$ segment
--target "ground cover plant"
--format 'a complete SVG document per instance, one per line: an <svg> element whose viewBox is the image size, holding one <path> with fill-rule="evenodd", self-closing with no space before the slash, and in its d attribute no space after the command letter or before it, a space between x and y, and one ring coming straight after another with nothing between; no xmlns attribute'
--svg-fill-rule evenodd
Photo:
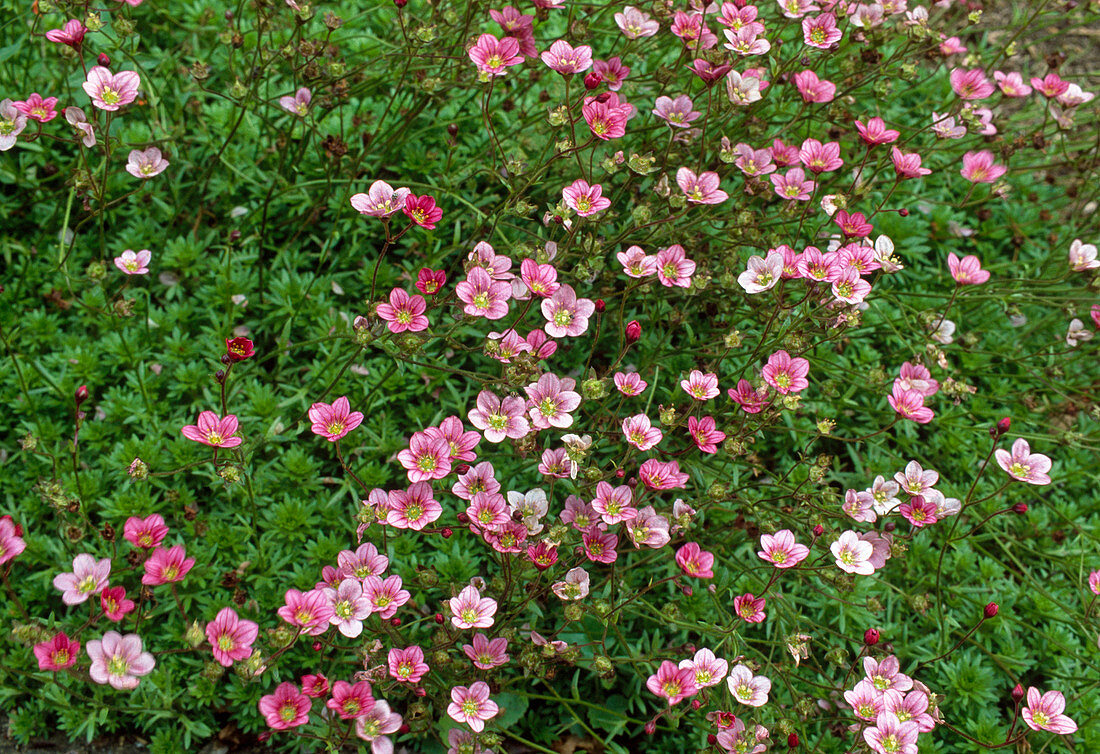
<svg viewBox="0 0 1100 754"><path fill-rule="evenodd" d="M1100 750L1100 483L1098 130L1095 2L665 2L378 0L361 3L38 0L6 17L0 59L1 404L0 423L0 702L7 738L22 746L58 734L94 746L121 739L160 752L259 747L282 751L537 752L934 752Z"/></svg>

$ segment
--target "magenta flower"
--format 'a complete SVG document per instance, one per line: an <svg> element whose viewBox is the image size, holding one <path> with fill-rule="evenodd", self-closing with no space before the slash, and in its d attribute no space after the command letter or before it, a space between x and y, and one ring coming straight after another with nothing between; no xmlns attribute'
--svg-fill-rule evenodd
<svg viewBox="0 0 1100 754"><path fill-rule="evenodd" d="M510 658L506 651L508 642L505 638L488 639L484 634L479 632L473 637L472 644L463 645L463 651L476 667L483 670L489 670L504 664L508 662Z"/></svg>
<svg viewBox="0 0 1100 754"><path fill-rule="evenodd" d="M872 574L875 570L873 565L869 562L873 552L873 546L869 543L861 540L856 532L849 530L844 532L830 547L837 566L845 572L866 575Z"/></svg>
<svg viewBox="0 0 1100 754"><path fill-rule="evenodd" d="M303 694L311 698L320 698L328 694L330 686L327 678L321 673L303 675L300 680Z"/></svg>
<svg viewBox="0 0 1100 754"><path fill-rule="evenodd" d="M117 632L107 631L101 639L87 642L86 649L91 662L89 674L94 683L109 684L116 690L131 690L139 684L141 677L151 672L155 665L154 657L149 652L144 652L141 638L135 634L121 635Z"/></svg>
<svg viewBox="0 0 1100 754"><path fill-rule="evenodd" d="M125 588L120 587L106 587L100 593L100 601L105 617L114 622L120 622L125 615L133 611L137 605L131 600L126 598Z"/></svg>
<svg viewBox="0 0 1100 754"><path fill-rule="evenodd" d="M808 201L815 189L815 181L806 178L805 173L801 168L791 168L784 174L775 173L769 176L774 188L775 193L781 198L796 201Z"/></svg>
<svg viewBox="0 0 1100 754"><path fill-rule="evenodd" d="M236 416L228 413L224 418L220 418L214 411L203 411L198 418L197 425L187 425L181 429L181 433L188 439L213 447L233 448L244 442L242 438L233 436L238 428L238 421Z"/></svg>
<svg viewBox="0 0 1100 754"><path fill-rule="evenodd" d="M695 673L693 668L680 668L675 663L666 660L661 663L657 672L649 677L646 683L647 689L656 695L667 700L670 707L691 696L695 695L699 690L695 683Z"/></svg>
<svg viewBox="0 0 1100 754"><path fill-rule="evenodd" d="M509 282L493 279L483 267L474 267L469 270L466 279L458 283L455 290L458 297L465 305L462 311L471 316L480 316L490 320L502 319L508 312L508 300L511 296L512 288Z"/></svg>
<svg viewBox="0 0 1100 754"><path fill-rule="evenodd" d="M709 87L721 79L728 74L732 67L730 64L715 64L700 58L696 58L688 68Z"/></svg>
<svg viewBox="0 0 1100 754"><path fill-rule="evenodd" d="M284 110L300 117L304 117L308 112L311 102L312 97L311 92L308 88L302 87L297 90L293 96L289 95L280 97L279 104Z"/></svg>
<svg viewBox="0 0 1100 754"><path fill-rule="evenodd" d="M688 421L689 432L700 451L709 454L717 453L717 444L723 442L726 438L726 434L716 428L716 423L713 417L707 416L700 418L689 416Z"/></svg>
<svg viewBox="0 0 1100 754"><path fill-rule="evenodd" d="M652 426L648 417L643 414L640 414L623 419L622 429L626 442L641 451L649 450L661 441L663 434L660 430Z"/></svg>
<svg viewBox="0 0 1100 754"><path fill-rule="evenodd" d="M574 290L569 284L560 286L550 298L545 298L541 303L541 310L548 323L543 327L550 337L577 337L587 331L589 319L595 312L595 303L586 297L578 299Z"/></svg>
<svg viewBox="0 0 1100 754"><path fill-rule="evenodd" d="M719 188L720 179L717 173L708 171L697 175L688 168L682 167L678 169L676 179L688 202L700 204L720 204L728 199L728 194Z"/></svg>
<svg viewBox="0 0 1100 754"><path fill-rule="evenodd" d="M334 683L332 689L332 696L326 703L326 707L336 712L341 719L354 719L364 715L374 707L375 701L370 683L366 681L359 681L353 684L341 680Z"/></svg>
<svg viewBox="0 0 1100 754"><path fill-rule="evenodd" d="M522 14L512 6L507 6L500 11L494 10L489 11L490 17L499 24L502 30L507 36L512 38L518 43L520 54L526 57L537 57L538 53L535 45L533 27L534 17Z"/></svg>
<svg viewBox="0 0 1100 754"><path fill-rule="evenodd" d="M864 740L870 748L878 754L918 754L917 738L920 731L917 723L911 720L902 723L897 715L890 712L883 711L877 715L874 726L864 728L863 733Z"/></svg>
<svg viewBox="0 0 1100 754"><path fill-rule="evenodd" d="M162 173L170 164L163 156L160 150L156 147L150 147L145 150L131 150L126 167L127 172L136 177L146 180Z"/></svg>
<svg viewBox="0 0 1100 754"><path fill-rule="evenodd" d="M624 80L629 76L631 69L623 64L620 57L614 56L605 61L597 59L593 61L593 71L600 76L602 83L612 92L616 92L620 90Z"/></svg>
<svg viewBox="0 0 1100 754"><path fill-rule="evenodd" d="M406 199L411 192L408 188L401 188L393 189L386 181L378 180L372 183L367 192L354 194L350 199L351 205L360 213L382 219L387 217L404 208Z"/></svg>
<svg viewBox="0 0 1100 754"><path fill-rule="evenodd" d="M416 288L423 294L427 296L433 296L440 292L448 279L444 270L433 270L429 268L421 268L418 273L417 281L415 284Z"/></svg>
<svg viewBox="0 0 1100 754"><path fill-rule="evenodd" d="M754 388L747 380L741 379L738 383L737 387L727 390L727 395L734 401L739 404L746 413L759 413L767 404L768 398L766 386L759 389Z"/></svg>
<svg viewBox="0 0 1100 754"><path fill-rule="evenodd" d="M363 583L363 592L370 604L371 613L377 613L384 621L392 618L396 613L397 609L407 603L411 597L411 593L402 588L402 578L398 575L392 575L384 579L378 576L368 576Z"/></svg>
<svg viewBox="0 0 1100 754"><path fill-rule="evenodd" d="M692 370L687 378L681 380L680 385L683 390L695 400L706 401L716 397L720 394L717 375L713 373L704 373L699 370Z"/></svg>
<svg viewBox="0 0 1100 754"><path fill-rule="evenodd" d="M70 19L62 29L54 29L50 30L45 33L45 38L53 42L67 45L75 49L79 49L85 36L87 29L82 22L76 19Z"/></svg>
<svg viewBox="0 0 1100 754"><path fill-rule="evenodd" d="M586 45L582 45L575 48L563 40L556 40L540 57L547 66L565 76L586 71L592 66L592 48Z"/></svg>
<svg viewBox="0 0 1100 754"><path fill-rule="evenodd" d="M59 574L53 580L53 585L63 592L62 601L67 605L73 605L85 602L90 596L100 593L108 584L108 580L111 569L111 558L106 558L96 561L90 554L83 553L77 555L73 561L73 572Z"/></svg>
<svg viewBox="0 0 1100 754"><path fill-rule="evenodd" d="M137 73L130 71L121 71L113 74L107 67L95 66L87 73L87 79L81 86L91 99L93 106L106 111L117 111L122 107L136 100L141 79Z"/></svg>
<svg viewBox="0 0 1100 754"><path fill-rule="evenodd" d="M501 399L489 390L483 390L478 395L476 408L471 410L468 415L470 422L478 429L482 430L485 438L489 442L498 443L509 437L516 439L526 436L530 431L530 426L525 416L526 412L525 401L521 398L511 396Z"/></svg>
<svg viewBox="0 0 1100 754"><path fill-rule="evenodd" d="M665 96L657 97L653 114L665 121L670 127L679 128L688 128L693 121L701 117L701 113L693 109L693 101L686 95L680 95L675 99Z"/></svg>
<svg viewBox="0 0 1100 754"><path fill-rule="evenodd" d="M457 596L450 599L448 604L452 614L451 623L459 629L484 628L492 627L494 621L493 617L497 610L497 602L490 598L483 598L476 587L468 585Z"/></svg>
<svg viewBox="0 0 1100 754"><path fill-rule="evenodd" d="M754 707L761 707L767 703L772 684L769 678L762 676L755 676L749 668L742 664L738 664L730 672L726 680L730 692L737 701L743 704Z"/></svg>
<svg viewBox="0 0 1100 754"><path fill-rule="evenodd" d="M686 487L689 475L680 471L678 461L661 462L656 459L649 459L643 463L638 472L638 476L646 487L653 490L660 490Z"/></svg>
<svg viewBox="0 0 1100 754"><path fill-rule="evenodd" d="M18 135L26 128L27 116L20 112L11 99L6 98L0 101L0 151L8 151L15 145Z"/></svg>
<svg viewBox="0 0 1100 754"><path fill-rule="evenodd" d="M987 79L982 69L978 68L968 70L960 68L953 68L950 73L950 83L956 95L963 99L970 100L983 99L993 94L995 87Z"/></svg>
<svg viewBox="0 0 1100 754"><path fill-rule="evenodd" d="M497 39L493 34L481 34L475 44L468 51L469 58L475 65L479 72L489 77L503 76L506 72L506 68L523 62L523 58L520 54L520 44L516 39L506 36L502 39Z"/></svg>
<svg viewBox="0 0 1100 754"><path fill-rule="evenodd" d="M793 358L784 350L780 350L771 355L762 370L762 378L780 394L797 393L808 387L808 381L806 377L809 371L809 361L803 358Z"/></svg>
<svg viewBox="0 0 1100 754"><path fill-rule="evenodd" d="M815 139L810 138L803 142L799 151L799 158L802 164L812 172L816 174L838 170L844 163L839 157L840 151L839 143L835 142L822 143Z"/></svg>
<svg viewBox="0 0 1100 754"><path fill-rule="evenodd" d="M376 576L382 574L387 568L389 564L389 558L379 553L376 547L370 543L363 543L356 551L344 550L339 553L337 560L341 577L346 578L353 577L360 580L365 579L369 576ZM379 490L383 496L387 493Z"/></svg>
<svg viewBox="0 0 1100 754"><path fill-rule="evenodd" d="M842 209L835 212L833 216L833 221L838 227L846 238L864 238L870 235L873 230L873 226L866 221L866 217L860 212L850 213Z"/></svg>
<svg viewBox="0 0 1100 754"><path fill-rule="evenodd" d="M433 439L440 439L447 443L449 450L449 458L452 462L457 461L472 461L476 459L476 453L472 450L480 443L481 435L475 431L466 431L458 416L450 416L443 420L438 427L428 427L423 431Z"/></svg>
<svg viewBox="0 0 1100 754"><path fill-rule="evenodd" d="M805 45L821 49L828 49L842 38L842 32L837 28L835 15L831 13L825 13L815 17L802 19L802 27Z"/></svg>
<svg viewBox="0 0 1100 754"><path fill-rule="evenodd" d="M986 282L990 276L989 272L981 269L980 259L973 255L967 255L960 260L952 251L948 256L948 265L951 275L959 285L976 285Z"/></svg>
<svg viewBox="0 0 1100 754"><path fill-rule="evenodd" d="M766 617L764 610L766 602L765 597L756 597L751 593L747 593L734 598L733 603L734 612L742 619L749 623L759 623L764 621Z"/></svg>
<svg viewBox="0 0 1100 754"><path fill-rule="evenodd" d="M410 192L405 198L405 202L402 211L412 223L429 230L433 230L443 215L442 210L436 206L434 197L427 195L418 197Z"/></svg>
<svg viewBox="0 0 1100 754"><path fill-rule="evenodd" d="M891 407L902 417L921 424L928 424L934 417L934 413L931 408L924 406L924 395L916 390L907 390L895 382L888 400Z"/></svg>
<svg viewBox="0 0 1100 754"><path fill-rule="evenodd" d="M676 551L675 558L677 564L685 576L704 579L714 578L713 567L715 558L713 554L701 549L697 542L687 542Z"/></svg>
<svg viewBox="0 0 1100 754"><path fill-rule="evenodd" d="M452 701L447 708L448 715L457 722L467 724L476 734L484 730L485 722L498 714L500 707L489 698L490 690L488 684L482 681L473 682L470 687L460 686L453 687L450 692Z"/></svg>
<svg viewBox="0 0 1100 754"><path fill-rule="evenodd" d="M376 306L375 312L383 320L387 322L388 329L395 334L407 331L418 332L427 329L430 323L424 313L426 309L425 299L419 295L411 295L399 288L393 288L389 297L389 303L383 303Z"/></svg>
<svg viewBox="0 0 1100 754"><path fill-rule="evenodd" d="M778 531L773 535L765 534L760 537L761 550L757 554L760 558L771 563L777 568L785 569L794 567L808 556L810 551L808 547L796 542L794 534L788 529Z"/></svg>
<svg viewBox="0 0 1100 754"><path fill-rule="evenodd" d="M422 481L411 485L407 491L395 490L390 493L387 523L397 528L419 530L438 519L442 513L442 506L434 499L430 483Z"/></svg>
<svg viewBox="0 0 1100 754"><path fill-rule="evenodd" d="M161 543L169 531L162 516L158 514L152 514L144 519L133 517L128 518L124 525L123 534L124 538L134 546L144 549L153 549Z"/></svg>
<svg viewBox="0 0 1100 754"><path fill-rule="evenodd" d="M25 551L25 542L22 538L22 529L14 522L10 516L0 516L0 565L9 562Z"/></svg>
<svg viewBox="0 0 1100 754"><path fill-rule="evenodd" d="M1003 449L998 448L995 452L997 462L1013 479L1036 485L1046 485L1051 483L1051 479L1048 473L1052 465L1051 459L1045 455L1031 452L1028 442L1022 438L1018 438L1013 444L1011 453Z"/></svg>
<svg viewBox="0 0 1100 754"><path fill-rule="evenodd" d="M899 180L918 178L931 173L931 170L922 167L922 159L919 153L904 153L895 146L891 151L891 160Z"/></svg>
<svg viewBox="0 0 1100 754"><path fill-rule="evenodd" d="M619 485L614 487L607 482L601 481L597 483L596 495L591 504L594 511L599 514L604 524L613 525L625 521L629 521L635 518L638 512L631 504L633 495L631 489L628 485Z"/></svg>
<svg viewBox="0 0 1100 754"><path fill-rule="evenodd" d="M146 249L137 252L127 249L119 256L114 258L114 265L126 275L146 275L149 271L148 265L151 260L152 253Z"/></svg>
<svg viewBox="0 0 1100 754"><path fill-rule="evenodd" d="M186 557L184 545L176 545L167 549L158 547L144 563L145 573L142 578L142 583L148 586L160 585L182 581L195 563L195 559Z"/></svg>
<svg viewBox="0 0 1100 754"><path fill-rule="evenodd" d="M304 593L292 588L285 592L285 604L277 610L277 614L290 625L300 628L303 633L313 636L321 635L326 631L335 612L330 602L323 591L315 589Z"/></svg>
<svg viewBox="0 0 1100 754"><path fill-rule="evenodd" d="M73 666L78 658L80 650L80 643L69 638L66 633L60 632L48 640L34 645L33 650L34 654L37 659L40 670L49 671L63 671Z"/></svg>
<svg viewBox="0 0 1100 754"><path fill-rule="evenodd" d="M423 650L418 646L414 645L404 649L393 648L389 650L387 661L390 675L397 682L418 684L430 669L425 660Z"/></svg>
<svg viewBox="0 0 1100 754"><path fill-rule="evenodd" d="M251 621L240 619L235 611L228 606L219 611L214 620L207 624L205 631L206 637L211 646L215 661L226 667L230 667L234 661L240 661L249 658L252 652L252 644L256 641L258 634L258 625Z"/></svg>
<svg viewBox="0 0 1100 754"><path fill-rule="evenodd" d="M964 153L963 160L963 166L959 173L971 183L993 183L1007 171L1007 167L995 163L993 153L987 150L972 152Z"/></svg>
<svg viewBox="0 0 1100 754"><path fill-rule="evenodd" d="M583 179L577 179L570 185L563 188L562 193L563 199L566 205L580 216L585 217L591 216L611 206L611 200L602 196L602 186L598 184L590 185Z"/></svg>
<svg viewBox="0 0 1100 754"><path fill-rule="evenodd" d="M1033 88L1047 98L1055 98L1066 92L1069 87L1069 83L1061 79L1058 74L1052 72L1041 78L1031 78L1030 83Z"/></svg>
<svg viewBox="0 0 1100 754"><path fill-rule="evenodd" d="M680 244L674 244L657 252L656 257L657 276L660 282L667 287L677 287L686 288L690 287L692 275L696 272L696 263L686 257L686 252Z"/></svg>
<svg viewBox="0 0 1100 754"><path fill-rule="evenodd" d="M554 295L560 288L561 284L557 282L557 269L551 264L540 264L530 258L524 258L521 263L520 279L531 294L544 298L548 298Z"/></svg>
<svg viewBox="0 0 1100 754"><path fill-rule="evenodd" d="M55 108L57 101L56 97L43 98L36 92L30 95L25 101L15 101L11 103L16 110L26 117L41 123L48 122L56 117L58 113Z"/></svg>
<svg viewBox="0 0 1100 754"><path fill-rule="evenodd" d="M896 130L886 128L886 125L882 118L876 116L869 119L866 125L859 120L854 121L857 130L862 140L869 146L891 143L899 139L900 133Z"/></svg>
<svg viewBox="0 0 1100 754"><path fill-rule="evenodd" d="M552 427L563 429L570 427L574 420L571 414L581 403L581 395L572 389L577 385L573 378L560 378L547 371L537 381L524 388L528 397L527 406L532 426L537 429L545 429Z"/></svg>
<svg viewBox="0 0 1100 754"><path fill-rule="evenodd" d="M319 402L313 403L308 412L308 417L312 423L311 429L314 434L324 437L330 442L334 442L342 438L360 425L363 419L363 413L350 411L350 404L346 396L342 396L330 404Z"/></svg>
<svg viewBox="0 0 1100 754"><path fill-rule="evenodd" d="M634 113L634 107L626 102L620 102L617 95L610 94L597 97L585 97L582 109L582 114L593 135L602 140L606 141L624 136L627 122Z"/></svg>
<svg viewBox="0 0 1100 754"><path fill-rule="evenodd" d="M631 6L625 6L623 11L614 14L614 18L623 35L630 39L636 39L656 35L660 28L660 24L643 11Z"/></svg>
<svg viewBox="0 0 1100 754"><path fill-rule="evenodd" d="M582 544L585 556L591 561L607 564L612 563L617 559L617 551L618 537L597 527L593 527L582 533Z"/></svg>
<svg viewBox="0 0 1100 754"><path fill-rule="evenodd" d="M285 730L308 723L311 703L310 698L298 690L297 686L290 682L283 682L278 686L273 694L261 697L258 706L259 712L263 715L268 726L275 730Z"/></svg>
<svg viewBox="0 0 1100 754"><path fill-rule="evenodd" d="M916 528L936 523L938 519L938 509L936 505L921 496L915 496L907 503L901 504L898 509L899 513Z"/></svg>
<svg viewBox="0 0 1100 754"><path fill-rule="evenodd" d="M792 76L798 92L806 103L826 103L835 99L836 85L829 80L821 80L812 70L804 70ZM862 125L857 121L857 129Z"/></svg>
<svg viewBox="0 0 1100 754"><path fill-rule="evenodd" d="M618 372L613 376L613 381L616 387L622 395L630 397L640 395L648 387L648 383L642 379L639 374L635 372L627 373Z"/></svg>

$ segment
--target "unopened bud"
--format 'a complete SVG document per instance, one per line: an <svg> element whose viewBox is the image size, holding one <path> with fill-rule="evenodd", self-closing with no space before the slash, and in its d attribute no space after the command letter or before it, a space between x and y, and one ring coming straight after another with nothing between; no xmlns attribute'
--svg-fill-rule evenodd
<svg viewBox="0 0 1100 754"><path fill-rule="evenodd" d="M110 65L111 61L108 55L104 53L100 53L97 58L97 62L99 66L107 67Z"/></svg>
<svg viewBox="0 0 1100 754"><path fill-rule="evenodd" d="M821 537L824 533L824 527L820 524L814 526L813 531L813 535L816 537Z"/></svg>
<svg viewBox="0 0 1100 754"><path fill-rule="evenodd" d="M584 84L586 89L591 91L597 88L602 81L602 76L594 71L590 71L584 78Z"/></svg>
<svg viewBox="0 0 1100 754"><path fill-rule="evenodd" d="M647 735L654 735L656 731L656 725L654 721L650 721L645 724L644 730Z"/></svg>
<svg viewBox="0 0 1100 754"><path fill-rule="evenodd" d="M599 313L603 313L606 309L606 302L602 299L595 299L594 305L595 311Z"/></svg>
<svg viewBox="0 0 1100 754"><path fill-rule="evenodd" d="M1024 689L1021 684L1017 683L1011 692L1012 699L1018 704L1021 702L1025 695Z"/></svg>
<svg viewBox="0 0 1100 754"><path fill-rule="evenodd" d="M800 742L797 733L791 733L788 735L787 742L788 748L791 749L797 748Z"/></svg>
<svg viewBox="0 0 1100 754"><path fill-rule="evenodd" d="M638 341L641 336L641 324L636 320L632 320L626 324L625 331L626 339L628 343L633 343Z"/></svg>
<svg viewBox="0 0 1100 754"><path fill-rule="evenodd" d="M865 631L864 638L864 643L868 646L874 646L880 641L880 632L874 628L869 628Z"/></svg>
<svg viewBox="0 0 1100 754"><path fill-rule="evenodd" d="M899 215L903 217L907 217L910 214L908 209L904 208L903 208L898 211Z"/></svg>
<svg viewBox="0 0 1100 754"><path fill-rule="evenodd" d="M1028 509L1028 505L1022 502L1014 505L1013 508L1014 511L1019 514L1023 514L1027 513Z"/></svg>
<svg viewBox="0 0 1100 754"><path fill-rule="evenodd" d="M395 627L399 627L401 625L402 621L399 617L393 617L390 621L391 625Z"/></svg>
<svg viewBox="0 0 1100 754"><path fill-rule="evenodd" d="M989 602L984 608L983 614L986 619L990 619L994 617L998 614L999 608L998 604L994 602Z"/></svg>
<svg viewBox="0 0 1100 754"><path fill-rule="evenodd" d="M450 538L453 534L453 530L449 527L446 527L441 530L441 535L446 539Z"/></svg>
<svg viewBox="0 0 1100 754"><path fill-rule="evenodd" d="M442 625L444 622L444 616L440 613L436 613L434 616L434 621L438 624Z"/></svg>
<svg viewBox="0 0 1100 754"><path fill-rule="evenodd" d="M993 439L997 439L1009 431L1011 424L1011 417L1004 417L996 423L994 427L990 428L990 434Z"/></svg>
<svg viewBox="0 0 1100 754"><path fill-rule="evenodd" d="M77 406L80 406L89 396L89 391L86 385L80 385L75 392L75 401Z"/></svg>

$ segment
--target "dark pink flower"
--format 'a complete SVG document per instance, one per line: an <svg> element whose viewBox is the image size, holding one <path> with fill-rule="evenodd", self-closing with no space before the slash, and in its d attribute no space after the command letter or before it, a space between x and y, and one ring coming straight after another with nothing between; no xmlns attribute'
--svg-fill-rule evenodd
<svg viewBox="0 0 1100 754"><path fill-rule="evenodd" d="M687 542L676 551L675 559L677 564L686 576L704 579L714 578L713 568L714 560L714 554L701 549L697 542Z"/></svg>
<svg viewBox="0 0 1100 754"><path fill-rule="evenodd" d="M922 167L922 159L919 153L904 153L898 147L894 146L891 152L891 159L899 180L918 178L931 173L930 169Z"/></svg>
<svg viewBox="0 0 1100 754"><path fill-rule="evenodd" d="M387 322L388 329L393 333L410 332L417 332L427 329L430 324L425 314L426 304L424 297L417 295L411 295L399 288L393 288L389 297L389 303L383 303L376 306L375 312L383 320Z"/></svg>
<svg viewBox="0 0 1100 754"><path fill-rule="evenodd" d="M950 82L953 90L960 98L968 100L982 99L990 96L995 90L994 85L987 80L983 70L979 68L971 69L954 68L950 73Z"/></svg>
<svg viewBox="0 0 1100 754"><path fill-rule="evenodd" d="M228 414L223 418L211 411L200 412L196 425L189 425L182 428L181 432L188 439L213 447L233 448L244 442L242 438L233 436L238 427L238 421L236 415Z"/></svg>
<svg viewBox="0 0 1100 754"><path fill-rule="evenodd" d="M311 430L314 434L324 437L330 442L334 442L342 438L360 425L363 419L363 413L350 411L350 404L346 396L341 396L331 404L320 402L313 403L308 412L308 417L312 423Z"/></svg>
<svg viewBox="0 0 1100 754"><path fill-rule="evenodd" d="M869 119L865 126L859 119L854 122L862 140L870 146L895 142L901 134L896 130L886 128L886 125L882 118L876 116Z"/></svg>
<svg viewBox="0 0 1100 754"><path fill-rule="evenodd" d="M821 49L828 49L842 38L842 32L837 28L835 15L831 13L825 13L819 16L802 19L802 27L805 44Z"/></svg>
<svg viewBox="0 0 1100 754"><path fill-rule="evenodd" d="M695 671L691 668L679 668L675 663L666 660L661 663L657 672L648 678L646 685L651 692L667 700L670 707L689 697L694 695L699 691L695 683Z"/></svg>
<svg viewBox="0 0 1100 754"><path fill-rule="evenodd" d="M962 176L973 183L993 183L1007 171L1007 167L995 163L993 153L987 150L966 152L963 157L963 166L960 172Z"/></svg>
<svg viewBox="0 0 1100 754"><path fill-rule="evenodd" d="M798 92L806 103L826 103L833 100L836 90L836 85L830 81L820 79L812 70L804 70L792 76ZM857 127L861 124L857 120Z"/></svg>
<svg viewBox="0 0 1100 754"><path fill-rule="evenodd" d="M308 723L311 703L309 697L299 691L293 683L283 682L278 686L273 694L263 696L258 703L259 712L263 715L268 726L276 730L285 730Z"/></svg>
<svg viewBox="0 0 1100 754"><path fill-rule="evenodd" d="M196 561L192 558L187 558L184 545L176 545L166 549L158 547L144 563L145 573L142 578L142 583L149 586L180 582L192 568Z"/></svg>
<svg viewBox="0 0 1100 754"><path fill-rule="evenodd" d="M951 275L959 285L975 285L985 283L991 275L988 271L981 269L980 259L973 255L967 255L960 260L952 251L948 256L948 265Z"/></svg>
<svg viewBox="0 0 1100 754"><path fill-rule="evenodd" d="M45 123L55 118L58 114L55 108L57 101L56 97L43 98L36 92L30 95L25 101L15 101L11 103L17 111L27 117L40 123Z"/></svg>
<svg viewBox="0 0 1100 754"><path fill-rule="evenodd" d="M213 655L216 661L226 667L230 667L234 661L240 661L249 658L252 652L252 644L256 641L258 634L258 625L251 621L240 619L235 611L228 606L219 611L214 620L207 624L205 631L206 637L212 648Z"/></svg>
<svg viewBox="0 0 1100 754"><path fill-rule="evenodd" d="M469 58L476 66L479 72L490 77L505 75L507 67L523 63L523 58L520 54L520 44L516 39L507 36L502 39L497 39L493 34L481 34L476 43L468 51Z"/></svg>
<svg viewBox="0 0 1100 754"><path fill-rule="evenodd" d="M434 197L428 195L420 196L410 193L405 199L405 204L402 212L415 224L426 229L431 230L435 228L437 223L442 217L442 210L436 206Z"/></svg>
<svg viewBox="0 0 1100 754"><path fill-rule="evenodd" d="M47 31L45 34L46 39L56 43L64 44L77 49L82 45L87 29L78 19L70 19L62 29L55 29Z"/></svg>
<svg viewBox="0 0 1100 754"><path fill-rule="evenodd" d="M125 615L133 611L137 605L131 600L127 599L125 589L120 587L107 587L100 592L101 604L105 616L113 622L120 622Z"/></svg>
<svg viewBox="0 0 1100 754"><path fill-rule="evenodd" d="M69 638L66 633L60 632L48 640L34 645L33 650L40 670L49 671L61 671L69 668L77 661L80 651L80 643Z"/></svg>

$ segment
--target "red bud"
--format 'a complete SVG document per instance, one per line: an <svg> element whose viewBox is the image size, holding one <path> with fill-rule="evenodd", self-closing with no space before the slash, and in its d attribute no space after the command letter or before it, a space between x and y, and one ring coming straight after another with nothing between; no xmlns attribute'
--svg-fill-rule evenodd
<svg viewBox="0 0 1100 754"><path fill-rule="evenodd" d="M641 336L641 324L636 320L632 320L626 324L625 330L626 340L629 343L637 342Z"/></svg>
<svg viewBox="0 0 1100 754"><path fill-rule="evenodd" d="M899 210L899 215L903 217L907 217L910 214L908 209L904 208L903 208Z"/></svg>
<svg viewBox="0 0 1100 754"><path fill-rule="evenodd" d="M323 648L321 642L313 642L312 647L313 651L319 651Z"/></svg>
<svg viewBox="0 0 1100 754"><path fill-rule="evenodd" d="M100 53L97 58L98 65L105 67L109 66L111 61L108 55L104 53Z"/></svg>
<svg viewBox="0 0 1100 754"><path fill-rule="evenodd" d="M708 745L715 745L717 742L717 737L713 734L707 734L707 741Z"/></svg>
<svg viewBox="0 0 1100 754"><path fill-rule="evenodd" d="M1014 511L1019 514L1023 514L1027 513L1028 509L1028 504L1021 502L1013 506Z"/></svg>
<svg viewBox="0 0 1100 754"><path fill-rule="evenodd" d="M1010 693L1013 699L1018 705L1025 696L1025 692L1021 684L1017 683Z"/></svg>
<svg viewBox="0 0 1100 754"><path fill-rule="evenodd" d="M587 74L584 78L584 84L586 89L591 91L597 88L602 81L602 76L593 71Z"/></svg>
<svg viewBox="0 0 1100 754"><path fill-rule="evenodd" d="M999 610L999 606L994 602L989 602L985 607L983 612L986 619L990 619L996 616Z"/></svg>
<svg viewBox="0 0 1100 754"><path fill-rule="evenodd" d="M80 385L75 392L75 401L77 406L80 406L89 396L89 391L86 385Z"/></svg>
<svg viewBox="0 0 1100 754"><path fill-rule="evenodd" d="M453 530L449 527L446 527L441 530L441 535L446 539L450 538L453 534Z"/></svg>
<svg viewBox="0 0 1100 754"><path fill-rule="evenodd" d="M606 309L606 302L602 299L595 299L594 305L595 311L599 313L603 313Z"/></svg>
<svg viewBox="0 0 1100 754"><path fill-rule="evenodd" d="M1011 417L1004 417L996 423L996 425L990 429L990 434L993 439L996 439L1008 432L1011 426Z"/></svg>
<svg viewBox="0 0 1100 754"><path fill-rule="evenodd" d="M865 631L864 638L864 643L868 646L874 646L880 641L880 632L874 628L870 628Z"/></svg>
<svg viewBox="0 0 1100 754"><path fill-rule="evenodd" d="M645 730L646 735L654 735L656 731L656 725L654 721L651 721L646 723L644 730Z"/></svg>
<svg viewBox="0 0 1100 754"><path fill-rule="evenodd" d="M798 747L800 741L798 735L795 733L788 734L787 743L789 749L793 749Z"/></svg>
<svg viewBox="0 0 1100 754"><path fill-rule="evenodd" d="M816 537L821 537L824 533L824 527L820 524L814 526L813 531L813 535Z"/></svg>
<svg viewBox="0 0 1100 754"><path fill-rule="evenodd" d="M444 622L444 617L441 613L437 613L434 615L434 619L436 623L442 625Z"/></svg>

